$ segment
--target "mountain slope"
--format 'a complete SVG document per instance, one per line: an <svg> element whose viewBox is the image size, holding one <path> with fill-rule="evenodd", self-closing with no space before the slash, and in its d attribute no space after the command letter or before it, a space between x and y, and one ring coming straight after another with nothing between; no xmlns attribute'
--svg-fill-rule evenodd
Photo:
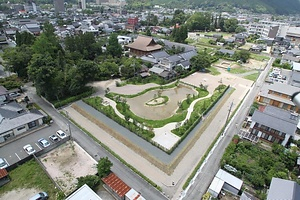
<svg viewBox="0 0 300 200"><path fill-rule="evenodd" d="M292 14L300 12L300 0L189 0L185 1L179 0L152 0L152 4L164 4L169 6L181 4L184 7L200 7L213 10L222 11L234 11L234 7L239 8L250 10L257 13L262 13L285 14Z"/></svg>

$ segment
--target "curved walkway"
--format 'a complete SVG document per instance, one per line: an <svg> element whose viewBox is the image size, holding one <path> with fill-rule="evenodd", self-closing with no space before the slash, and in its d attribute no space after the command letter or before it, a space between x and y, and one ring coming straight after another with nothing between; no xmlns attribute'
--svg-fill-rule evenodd
<svg viewBox="0 0 300 200"><path fill-rule="evenodd" d="M180 126L185 123L189 118L190 120L191 115L194 110L194 107L197 102L204 99L209 98L213 95L210 92L207 96L200 98L196 99L192 102L187 110L187 114L184 120L183 120L179 122L172 122L167 124L162 127L152 129L155 135L152 139L155 142L166 149L171 149L180 139L180 137L170 132L174 129L180 124ZM118 110L116 106L116 102L102 95L98 95L103 97L103 102L105 102L113 108L115 112L120 118L125 119L125 116L121 113ZM133 118L128 121L133 122ZM151 88L152 84L151 86L150 84L148 88ZM147 126L143 128L147 129ZM137 125L140 126L140 124Z"/></svg>

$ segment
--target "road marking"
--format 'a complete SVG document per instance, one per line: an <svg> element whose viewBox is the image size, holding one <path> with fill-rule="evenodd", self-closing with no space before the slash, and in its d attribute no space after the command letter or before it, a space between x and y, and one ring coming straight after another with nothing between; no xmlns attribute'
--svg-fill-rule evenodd
<svg viewBox="0 0 300 200"><path fill-rule="evenodd" d="M6 159L4 157L5 162L9 165L10 165Z"/></svg>
<svg viewBox="0 0 300 200"><path fill-rule="evenodd" d="M36 142L35 144L41 151L42 149Z"/></svg>
<svg viewBox="0 0 300 200"><path fill-rule="evenodd" d="M15 154L20 161L21 159L16 152Z"/></svg>

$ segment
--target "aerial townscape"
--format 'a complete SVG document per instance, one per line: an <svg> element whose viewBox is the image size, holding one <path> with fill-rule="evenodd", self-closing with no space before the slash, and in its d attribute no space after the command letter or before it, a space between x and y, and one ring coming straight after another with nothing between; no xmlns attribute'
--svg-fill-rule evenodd
<svg viewBox="0 0 300 200"><path fill-rule="evenodd" d="M238 0L141 0L0 0L0 199L7 200L175 200L300 200L300 0L294 0Z"/></svg>

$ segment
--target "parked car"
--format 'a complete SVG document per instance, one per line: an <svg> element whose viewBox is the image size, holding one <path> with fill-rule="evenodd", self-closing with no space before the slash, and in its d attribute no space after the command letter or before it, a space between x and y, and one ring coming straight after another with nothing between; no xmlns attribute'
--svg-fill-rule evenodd
<svg viewBox="0 0 300 200"><path fill-rule="evenodd" d="M41 146L45 148L49 146L50 146L50 144L46 139L42 138L38 140L38 142Z"/></svg>
<svg viewBox="0 0 300 200"><path fill-rule="evenodd" d="M0 169L3 169L9 166L9 165L5 159L1 158L0 159Z"/></svg>
<svg viewBox="0 0 300 200"><path fill-rule="evenodd" d="M58 137L62 139L67 137L67 136L62 130L58 130L56 133Z"/></svg>
<svg viewBox="0 0 300 200"><path fill-rule="evenodd" d="M29 144L28 144L23 147L23 148L25 152L29 155L34 154L36 152L34 148Z"/></svg>
<svg viewBox="0 0 300 200"><path fill-rule="evenodd" d="M29 200L45 200L49 198L48 194L45 192L41 192L37 194L30 198Z"/></svg>
<svg viewBox="0 0 300 200"><path fill-rule="evenodd" d="M52 134L54 135L49 136L50 141L54 142L54 143L59 141L59 139L56 135Z"/></svg>

